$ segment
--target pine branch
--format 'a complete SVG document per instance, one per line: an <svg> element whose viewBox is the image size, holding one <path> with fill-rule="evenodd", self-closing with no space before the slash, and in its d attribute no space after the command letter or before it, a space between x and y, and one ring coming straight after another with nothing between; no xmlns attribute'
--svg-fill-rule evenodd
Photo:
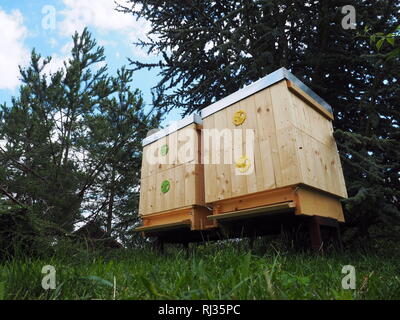
<svg viewBox="0 0 400 320"><path fill-rule="evenodd" d="M13 202L19 206L23 208L26 208L26 206L19 201L3 187L0 184L0 191Z"/></svg>

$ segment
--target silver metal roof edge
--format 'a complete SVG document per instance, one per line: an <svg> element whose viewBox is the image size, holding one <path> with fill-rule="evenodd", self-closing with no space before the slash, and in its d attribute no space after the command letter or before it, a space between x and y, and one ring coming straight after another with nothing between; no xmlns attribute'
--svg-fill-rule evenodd
<svg viewBox="0 0 400 320"><path fill-rule="evenodd" d="M333 113L332 107L323 99L313 91L295 76L289 71L285 68L280 68L282 69L286 79L291 81L298 87L310 96L320 104L328 111L331 113Z"/></svg>
<svg viewBox="0 0 400 320"><path fill-rule="evenodd" d="M200 126L203 122L201 116L197 114L193 114L191 115L186 117L180 120L176 121L175 121L170 125L163 129L143 139L142 144L143 147L152 143L164 137L193 123L200 124Z"/></svg>
<svg viewBox="0 0 400 320"><path fill-rule="evenodd" d="M332 109L330 105L309 88L302 82L290 72L285 68L280 68L272 73L243 88L220 100L205 108L201 112L201 116L203 119L229 106L254 94L284 79L290 80L294 83L301 89L308 94L330 112L332 113Z"/></svg>

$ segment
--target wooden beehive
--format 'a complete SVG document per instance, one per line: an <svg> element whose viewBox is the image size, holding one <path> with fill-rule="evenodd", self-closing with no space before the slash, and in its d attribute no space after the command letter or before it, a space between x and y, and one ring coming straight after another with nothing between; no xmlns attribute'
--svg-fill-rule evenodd
<svg viewBox="0 0 400 320"><path fill-rule="evenodd" d="M143 156L141 176L141 184L139 214L143 221L143 226L136 230L141 231L148 231L186 226L193 230L204 229L214 224L205 217L212 212L204 207L204 175L203 166L200 162L200 143L202 119L197 115L192 115L174 124L147 137L143 142Z"/></svg>
<svg viewBox="0 0 400 320"><path fill-rule="evenodd" d="M347 197L346 189L341 164L333 133L332 121L333 116L331 107L287 70L282 68L237 92L204 109L201 114L203 121L204 137L207 130L241 130L244 154L248 131L254 132L254 150L251 159L245 154L249 174L237 174L241 164L236 157L231 163L213 163L211 159L216 153L232 155L238 148L234 145L226 147L222 141L218 144L206 137L207 151L203 150L205 161L204 171L205 179L205 202L213 208L213 218L218 219L239 214L247 215L276 210L293 210L297 215L316 216L332 218L338 221L344 221L340 199ZM238 116L243 118L237 123ZM238 140L235 135L234 141Z"/></svg>

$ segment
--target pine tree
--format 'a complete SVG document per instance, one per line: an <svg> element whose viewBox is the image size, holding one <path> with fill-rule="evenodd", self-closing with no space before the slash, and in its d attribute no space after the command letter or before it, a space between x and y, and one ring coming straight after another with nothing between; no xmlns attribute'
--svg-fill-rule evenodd
<svg viewBox="0 0 400 320"><path fill-rule="evenodd" d="M87 209L92 208L89 210L97 209L97 214L105 227L108 234L116 237L125 243L129 245L132 235L131 231L137 222L138 204L139 200L138 187L140 183L141 153L143 139L149 130L158 126L160 114L149 117L144 111L144 103L139 90L132 91L130 87L133 75L133 71L122 68L111 81L111 85L116 94L99 106L98 112L87 117L88 125L88 131L90 138L85 149L89 152L89 157L95 159L106 154L105 165L93 185L92 191L92 197L96 201L94 207L89 203ZM98 202L103 203L99 207Z"/></svg>
<svg viewBox="0 0 400 320"><path fill-rule="evenodd" d="M356 237L369 237L371 226L376 226L382 234L382 228L391 228L397 236L400 223L399 140L399 67L398 60L384 63L364 39L356 36L368 25L372 31L387 33L393 31L399 23L397 14L400 5L398 1L327 0L321 1L277 0L166 1L151 0L130 0L131 7L119 5L119 10L149 20L152 26L148 39L144 39L136 44L153 52L161 52L160 62L151 64L131 60L132 65L137 69L150 68L160 68L161 80L155 89L156 97L154 104L162 109L181 108L188 114L202 108L281 67L286 67L332 105L334 109L336 136L342 156L346 181L350 197L345 203L348 225L357 227ZM347 30L342 27L343 15L340 8L345 5L352 5L356 8L357 30Z"/></svg>
<svg viewBox="0 0 400 320"><path fill-rule="evenodd" d="M30 65L21 70L22 83L18 97L13 98L10 106L3 104L0 108L0 140L5 140L6 144L0 148L0 190L2 197L26 208L30 215L37 217L42 223L44 234L60 236L73 231L78 222L83 223L96 218L104 222L103 215L108 214L107 228L110 235L112 226L118 226L123 219L133 222L137 219L137 197L141 156L141 141L150 129L158 126L160 114L146 113L140 92L131 90L133 72L122 68L116 77L108 76L103 47L98 47L87 28L82 33L73 35L73 46L70 59L64 63L64 68L52 74L46 73L46 67L52 58L43 59L33 50Z"/></svg>

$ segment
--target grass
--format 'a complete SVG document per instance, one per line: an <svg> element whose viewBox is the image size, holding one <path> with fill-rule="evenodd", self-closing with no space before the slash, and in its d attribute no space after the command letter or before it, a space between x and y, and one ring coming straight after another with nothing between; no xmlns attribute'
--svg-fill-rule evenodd
<svg viewBox="0 0 400 320"><path fill-rule="evenodd" d="M245 245L226 242L219 242L193 247L189 254L178 247L169 246L166 253L162 255L153 251L149 248L113 252L106 255L77 251L66 254L59 254L48 259L35 259L21 258L0 264L0 299L65 299L69 300L96 299L266 299L400 299L400 261L395 255L379 256L375 254L347 253L342 254L334 253L319 255L308 253L296 253L270 247L266 253L250 253ZM41 272L44 265L53 265L56 269L56 289L48 291L42 290L41 283L44 276ZM341 268L345 265L353 265L356 270L356 290L344 290L341 285L344 275Z"/></svg>

